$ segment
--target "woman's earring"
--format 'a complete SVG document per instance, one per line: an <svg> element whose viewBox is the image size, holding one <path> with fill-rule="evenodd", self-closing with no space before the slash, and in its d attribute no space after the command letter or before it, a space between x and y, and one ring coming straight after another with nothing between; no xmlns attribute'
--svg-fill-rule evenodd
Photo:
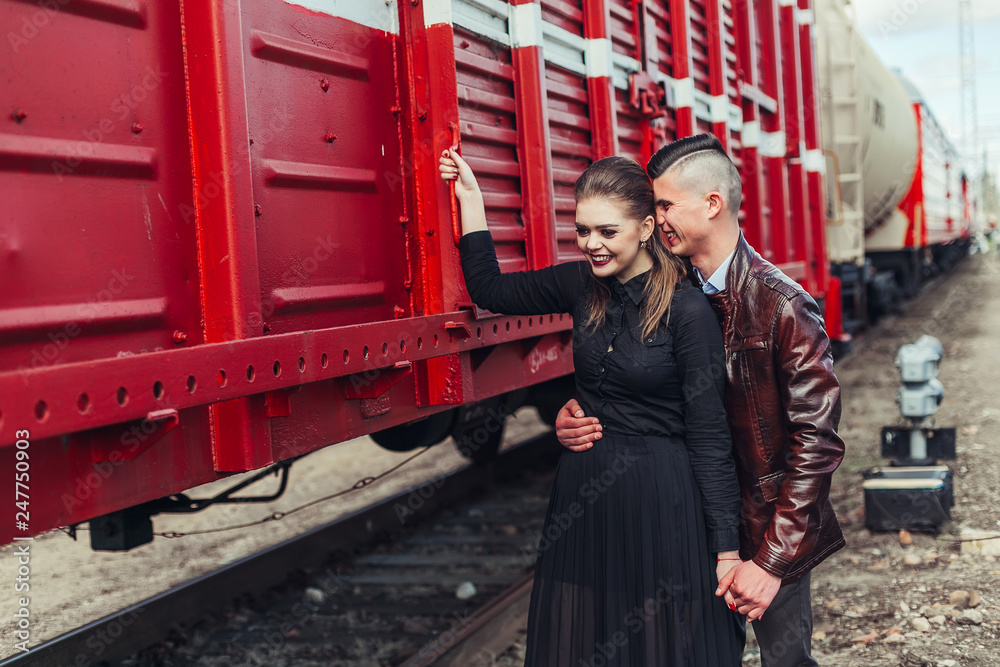
<svg viewBox="0 0 1000 667"><path fill-rule="evenodd" d="M640 248L642 249L646 249L647 247L647 242L646 240L642 240L640 243Z"/></svg>

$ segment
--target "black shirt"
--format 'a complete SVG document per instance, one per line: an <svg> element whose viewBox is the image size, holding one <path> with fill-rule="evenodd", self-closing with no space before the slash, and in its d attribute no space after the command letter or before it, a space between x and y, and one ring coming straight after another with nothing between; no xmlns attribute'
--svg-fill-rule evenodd
<svg viewBox="0 0 1000 667"><path fill-rule="evenodd" d="M725 353L718 321L704 294L685 281L678 283L667 320L653 335L641 339L641 303L648 272L621 283L616 277L605 280L612 293L604 324L585 330L587 291L593 279L587 262L566 263L535 271L501 274L489 232L476 232L463 236L460 245L463 270L470 295L479 306L493 312L514 315L571 314L574 319L574 364L578 399L586 415L599 417L605 436L628 435L662 437L684 441L701 492L712 552L738 549L737 521L739 498L730 434L723 405L725 373Z"/></svg>

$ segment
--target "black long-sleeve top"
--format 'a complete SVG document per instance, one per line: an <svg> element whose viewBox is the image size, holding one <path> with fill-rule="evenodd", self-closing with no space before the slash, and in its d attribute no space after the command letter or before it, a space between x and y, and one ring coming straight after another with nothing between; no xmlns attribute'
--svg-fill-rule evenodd
<svg viewBox="0 0 1000 667"><path fill-rule="evenodd" d="M603 325L585 330L587 290L594 279L586 262L567 263L535 271L501 274L491 235L485 231L464 235L460 244L463 271L470 296L483 309L510 315L572 314L574 321L574 364L578 399L586 415L599 417L605 435L637 435L682 439L686 445L695 478L701 491L710 547L712 552L738 550L739 493L729 429L724 409L725 353L718 321L704 294L682 280L674 294L668 321L651 336L641 339L641 302L648 272L623 283L615 278L605 280L612 293Z"/></svg>

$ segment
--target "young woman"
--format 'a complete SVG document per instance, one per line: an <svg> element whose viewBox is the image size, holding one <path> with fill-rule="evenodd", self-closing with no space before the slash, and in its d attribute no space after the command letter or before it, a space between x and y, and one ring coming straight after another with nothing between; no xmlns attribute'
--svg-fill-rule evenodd
<svg viewBox="0 0 1000 667"><path fill-rule="evenodd" d="M724 351L719 325L705 296L684 280L684 267L669 253L660 234L656 233L651 183L641 166L629 158L611 157L597 161L584 172L575 185L577 243L586 260L535 271L501 274L486 223L482 195L471 168L453 149L439 159L442 179L456 181L464 234L459 247L468 291L478 306L511 316L569 312L574 318L574 362L578 399L586 414L600 418L604 437L586 452L565 453L560 460L540 543L529 613L526 667L722 667L741 664L743 639L739 616L714 595L717 578L738 562L738 487L723 403Z"/></svg>

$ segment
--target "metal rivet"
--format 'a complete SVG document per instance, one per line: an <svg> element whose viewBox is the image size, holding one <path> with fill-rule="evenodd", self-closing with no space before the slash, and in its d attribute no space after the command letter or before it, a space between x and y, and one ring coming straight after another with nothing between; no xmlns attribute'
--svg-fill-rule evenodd
<svg viewBox="0 0 1000 667"><path fill-rule="evenodd" d="M136 134L140 134L143 130L144 129L142 125L138 123L133 123L132 128L131 127L132 132Z"/></svg>
<svg viewBox="0 0 1000 667"><path fill-rule="evenodd" d="M262 208L259 204L255 204L254 206L254 210L255 216L260 217L262 214Z"/></svg>
<svg viewBox="0 0 1000 667"><path fill-rule="evenodd" d="M26 119L27 115L25 111L21 109L15 109L12 113L12 119L19 123L22 122Z"/></svg>
<svg viewBox="0 0 1000 667"><path fill-rule="evenodd" d="M180 344L184 343L187 339L187 334L180 330L176 330L173 334L173 340L176 344Z"/></svg>
<svg viewBox="0 0 1000 667"><path fill-rule="evenodd" d="M337 140L337 136L333 134L328 132L325 136L325 141L329 143L332 143Z"/></svg>

